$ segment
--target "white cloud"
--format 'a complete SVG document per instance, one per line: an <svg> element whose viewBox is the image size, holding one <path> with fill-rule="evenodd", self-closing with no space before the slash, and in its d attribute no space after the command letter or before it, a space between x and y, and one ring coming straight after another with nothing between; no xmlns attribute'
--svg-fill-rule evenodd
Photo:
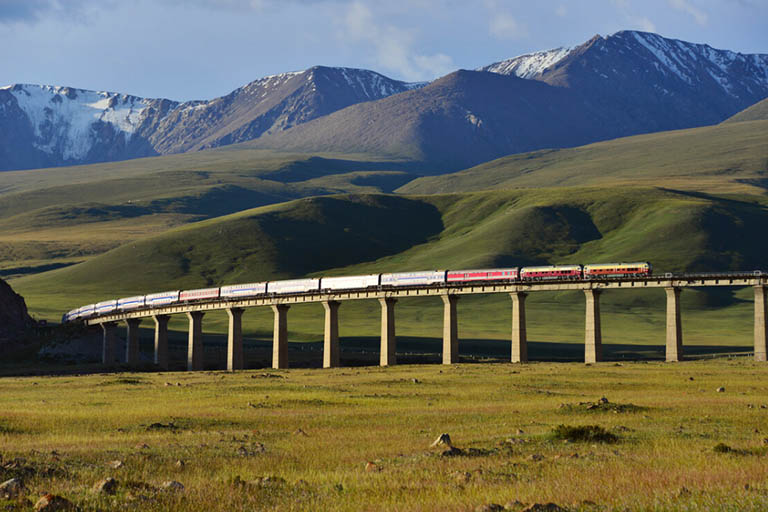
<svg viewBox="0 0 768 512"><path fill-rule="evenodd" d="M501 39L517 39L526 37L528 35L527 28L519 22L511 15L507 13L496 13L492 15L489 27L490 33L495 37Z"/></svg>
<svg viewBox="0 0 768 512"><path fill-rule="evenodd" d="M555 13L557 16L562 18L566 17L568 13L568 9L565 5L561 5L556 8Z"/></svg>
<svg viewBox="0 0 768 512"><path fill-rule="evenodd" d="M708 21L708 15L703 11L694 5L688 0L668 0L669 5L675 9L686 13L693 17L697 24L703 27L707 25Z"/></svg>
<svg viewBox="0 0 768 512"><path fill-rule="evenodd" d="M413 50L414 38L413 34L403 29L390 25L382 25L377 23L370 8L360 1L355 1L349 7L343 20L344 32L342 36L354 42L365 42L373 48L375 55L374 60L377 67L398 73L406 80L412 81L429 80L452 71L454 67L452 58L444 54L423 55Z"/></svg>
<svg viewBox="0 0 768 512"><path fill-rule="evenodd" d="M635 17L632 21L637 29L647 32L653 32L653 33L657 32L655 24L647 17Z"/></svg>

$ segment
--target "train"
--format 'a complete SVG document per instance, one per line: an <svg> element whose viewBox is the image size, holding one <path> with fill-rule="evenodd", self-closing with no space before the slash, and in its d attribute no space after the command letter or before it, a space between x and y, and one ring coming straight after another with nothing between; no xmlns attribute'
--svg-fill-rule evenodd
<svg viewBox="0 0 768 512"><path fill-rule="evenodd" d="M350 291L381 290L404 287L417 287L482 283L505 283L566 280L570 281L646 277L652 275L652 265L648 262L612 263L581 265L558 265L484 269L419 271L332 277L309 278L240 284L189 290L177 290L108 300L83 306L65 313L62 318L62 323L118 312L122 312L159 306L217 299L234 300L243 298L280 296L296 294Z"/></svg>

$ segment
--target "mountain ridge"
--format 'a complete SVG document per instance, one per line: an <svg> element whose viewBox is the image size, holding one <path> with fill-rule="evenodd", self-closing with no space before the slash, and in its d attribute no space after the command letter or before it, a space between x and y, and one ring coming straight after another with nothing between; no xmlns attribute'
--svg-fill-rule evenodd
<svg viewBox="0 0 768 512"><path fill-rule="evenodd" d="M316 66L306 70L262 77L223 96L207 101L178 102L166 99L155 99L104 91L93 91L62 86L16 84L0 88L0 141L8 141L14 144L0 144L0 170L35 168L119 160L199 150L250 140L270 131L282 130L359 102L373 100L417 88L424 84L400 82L370 70Z"/></svg>
<svg viewBox="0 0 768 512"><path fill-rule="evenodd" d="M562 148L631 135L717 124L768 96L768 54L748 55L636 31L621 31L606 37L596 36L579 46L532 53L501 61L474 71L509 78L507 87L500 88L493 79L454 80L470 71L460 70L428 83L408 84L365 69L318 67L263 77L213 100L184 102L54 86L17 85L0 88L0 170L35 168L109 161L202 150L253 140L260 148L296 151L367 151L388 157L405 158L425 164L427 173L454 171L508 154L548 148ZM456 90L435 95L435 91L453 80ZM405 93L411 104L387 100ZM552 118L552 108L562 111L565 122ZM537 86L514 83L513 78L542 85ZM563 136L563 124L569 127L570 137ZM302 127L309 123L317 133Z"/></svg>

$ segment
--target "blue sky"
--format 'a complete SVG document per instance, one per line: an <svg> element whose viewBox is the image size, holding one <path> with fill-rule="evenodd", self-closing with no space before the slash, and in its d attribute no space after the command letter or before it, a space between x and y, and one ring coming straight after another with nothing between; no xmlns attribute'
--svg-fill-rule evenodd
<svg viewBox="0 0 768 512"><path fill-rule="evenodd" d="M529 52L582 43L597 33L604 36L626 29L652 31L662 35L746 53L768 53L768 0L297 0L0 0L0 85L15 83L43 83L182 100L214 98L262 76L320 65L356 67L376 70L390 77L411 81L429 80L461 68L470 69Z"/></svg>

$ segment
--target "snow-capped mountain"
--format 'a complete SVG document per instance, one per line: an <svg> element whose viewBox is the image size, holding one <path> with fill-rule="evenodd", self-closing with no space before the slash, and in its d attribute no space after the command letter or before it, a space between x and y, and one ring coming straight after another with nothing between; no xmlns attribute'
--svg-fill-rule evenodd
<svg viewBox="0 0 768 512"><path fill-rule="evenodd" d="M562 147L641 133L716 124L768 97L768 55L747 55L636 31L623 31L607 37L596 36L580 46L528 54L486 66L474 72L453 73L430 84L407 84L368 70L321 67L264 77L211 101L178 102L61 87L17 85L0 88L0 170L107 161L198 150L258 139L257 146L310 151L367 151L424 161L439 169L450 170L515 152Z"/></svg>
<svg viewBox="0 0 768 512"><path fill-rule="evenodd" d="M264 77L234 91L226 96L207 101L177 102L161 99L147 99L118 93L90 91L65 87L19 84L0 88L0 170L31 168L116 160L202 149L254 139L265 133L283 130L356 103L375 100L423 86L393 80L373 71L345 68L315 67L307 70Z"/></svg>
<svg viewBox="0 0 768 512"><path fill-rule="evenodd" d="M663 37L652 33L633 31L622 31L607 37L596 36L584 44L571 49L562 48L518 57L483 67L481 70L539 80L555 86L566 87L577 90L588 96L598 95L600 101L615 101L645 110L643 117L658 118L657 127L651 126L650 130L678 128L717 123L768 96L768 54L747 55L726 50L715 49L705 44L697 44Z"/></svg>
<svg viewBox="0 0 768 512"><path fill-rule="evenodd" d="M399 154L425 163L422 169L437 172L460 169L509 154L548 148L562 148L637 134L716 124L768 96L768 55L746 55L665 38L654 34L625 31L605 38L598 36L572 49L563 48L526 55L487 66L478 71L462 71L448 75L419 90L347 108L280 133L267 134L254 143L262 147L274 147L289 150L318 151L328 147L338 151L366 151L383 154Z"/></svg>

